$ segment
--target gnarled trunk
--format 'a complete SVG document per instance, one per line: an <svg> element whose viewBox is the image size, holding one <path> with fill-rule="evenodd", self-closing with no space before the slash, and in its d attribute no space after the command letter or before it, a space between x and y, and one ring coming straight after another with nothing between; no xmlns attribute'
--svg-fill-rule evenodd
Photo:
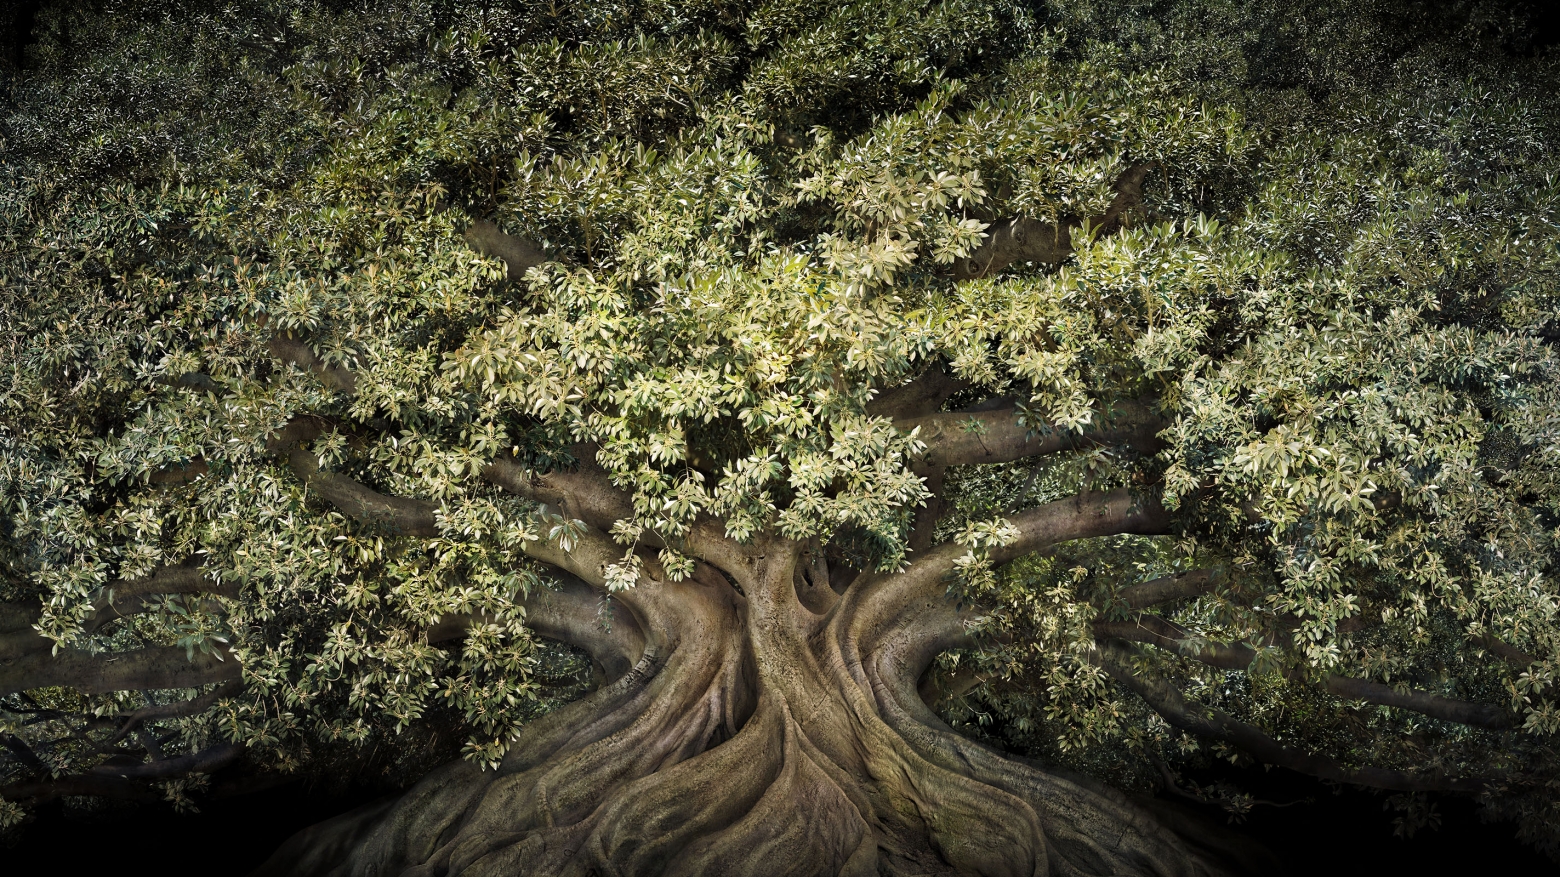
<svg viewBox="0 0 1560 877"><path fill-rule="evenodd" d="M346 815L293 837L259 875L755 875L1195 875L1225 873L1225 866L1117 792L1029 767L961 737L941 723L917 694L916 682L938 652L962 642L965 628L954 608L893 576L861 579L840 597L797 569L801 546L775 541L725 574L701 562L693 578L678 583L654 576L616 597L630 610L611 625L566 622L571 596L564 592L536 625L541 632L585 647L604 668L629 668L592 694L531 724L496 772L460 762L441 768L396 801Z"/></svg>

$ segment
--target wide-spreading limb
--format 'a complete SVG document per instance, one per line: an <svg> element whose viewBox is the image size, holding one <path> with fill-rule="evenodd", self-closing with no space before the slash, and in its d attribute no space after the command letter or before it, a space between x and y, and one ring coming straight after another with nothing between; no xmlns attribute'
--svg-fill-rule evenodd
<svg viewBox="0 0 1560 877"><path fill-rule="evenodd" d="M1131 816L1146 828L1117 843L1123 851L1148 843L1147 853L1070 852L1048 846L1049 827L1025 797L1045 785L1042 775L994 785L934 747L924 752L888 721L871 682L858 670L865 650L845 617L923 592L953 561L942 551L903 574L865 581L854 588L876 599L840 602L832 624L817 636L793 584L806 545L770 539L750 546L717 546L724 572L742 585L742 599L715 569L680 583L669 582L647 556L648 576L620 595L645 637L644 657L616 682L529 727L500 770L489 775L458 765L431 777L394 807L336 826L331 837L352 839L342 857L318 860L323 839L279 857L272 868L309 872L434 874L533 873L779 873L783 866L766 852L787 846L795 873L917 873L1042 874L1058 866L1064 873L1211 873L1216 867L1137 810ZM1125 494L1074 501L1018 517L1020 552L1045 542L1120 527L1160 526ZM600 588L609 542L593 527L569 553L539 545L532 553ZM581 479L595 496L559 497L560 507L584 510L623 507L600 480ZM1090 799L1095 793L1066 782L1049 793L1054 799ZM538 478L514 483L519 490L561 489L566 478ZM875 642L918 627L908 623L868 631ZM986 772L996 776L1001 757L988 752ZM1055 829L1061 837L1090 835L1081 827ZM919 674L902 663L896 685ZM1046 811L1065 819L1070 811L1052 802ZM1109 801L1104 812L1126 811L1121 801Z"/></svg>

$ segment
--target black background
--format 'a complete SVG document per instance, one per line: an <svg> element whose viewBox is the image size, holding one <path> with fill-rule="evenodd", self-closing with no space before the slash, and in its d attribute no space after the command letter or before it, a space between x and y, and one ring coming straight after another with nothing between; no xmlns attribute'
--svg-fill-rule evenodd
<svg viewBox="0 0 1560 877"><path fill-rule="evenodd" d="M1245 822L1228 826L1266 845L1295 877L1394 877L1398 875L1499 875L1503 877L1543 877L1560 874L1560 865L1517 841L1511 824L1482 824L1471 800L1443 798L1437 808L1442 818L1439 830L1422 829L1407 839L1393 837L1393 813L1383 808L1385 796L1352 789L1339 789L1285 770L1255 767L1220 771L1196 777L1201 782L1217 779L1235 782L1258 797L1280 803L1312 798L1310 803L1255 808ZM142 871L169 874L243 875L259 865L293 832L381 797L383 791L363 788L329 792L297 782L259 792L202 803L199 814L181 816L162 806L116 809L101 814L67 816L57 807L42 807L9 849L0 850L0 870L9 875L117 875ZM1209 819L1226 822L1219 810L1200 808Z"/></svg>

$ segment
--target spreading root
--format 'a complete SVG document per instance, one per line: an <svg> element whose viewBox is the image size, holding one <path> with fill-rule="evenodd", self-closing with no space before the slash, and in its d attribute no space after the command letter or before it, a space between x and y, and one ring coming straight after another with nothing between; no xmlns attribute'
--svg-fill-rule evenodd
<svg viewBox="0 0 1560 877"><path fill-rule="evenodd" d="M781 875L984 875L990 877L1057 875L1215 875L1240 871L1238 860L1209 848L1209 836L1187 837L1115 791L1025 765L959 736L941 723L916 694L915 683L937 641L911 626L887 637L864 637L844 623L789 634L776 625L755 625L750 609L721 596L719 587L683 584L671 637L648 640L633 667L591 695L532 724L497 771L456 763L433 773L397 801L345 815L294 837L257 874L424 877L512 875L777 877ZM645 617L645 631L673 619ZM658 607L643 604L635 609L647 617Z"/></svg>

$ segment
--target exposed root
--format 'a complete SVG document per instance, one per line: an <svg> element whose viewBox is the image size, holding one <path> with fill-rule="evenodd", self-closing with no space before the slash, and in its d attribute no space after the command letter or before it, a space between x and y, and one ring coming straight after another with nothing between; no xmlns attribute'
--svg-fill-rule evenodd
<svg viewBox="0 0 1560 877"><path fill-rule="evenodd" d="M1052 875L1216 875L1221 868L1119 793L1023 765L951 732L919 699L914 683L934 655L963 637L959 616L948 606L908 606L892 624L875 619L865 643L852 632L847 598L820 630L818 615L798 602L793 551L741 572L745 603L732 602L715 580L657 583L624 597L645 637L644 650L632 669L595 693L532 724L496 773L458 764L435 772L394 805L317 832L313 850L296 849L268 873L429 877L524 874L587 877L833 875L982 875L986 877L1048 877Z"/></svg>

